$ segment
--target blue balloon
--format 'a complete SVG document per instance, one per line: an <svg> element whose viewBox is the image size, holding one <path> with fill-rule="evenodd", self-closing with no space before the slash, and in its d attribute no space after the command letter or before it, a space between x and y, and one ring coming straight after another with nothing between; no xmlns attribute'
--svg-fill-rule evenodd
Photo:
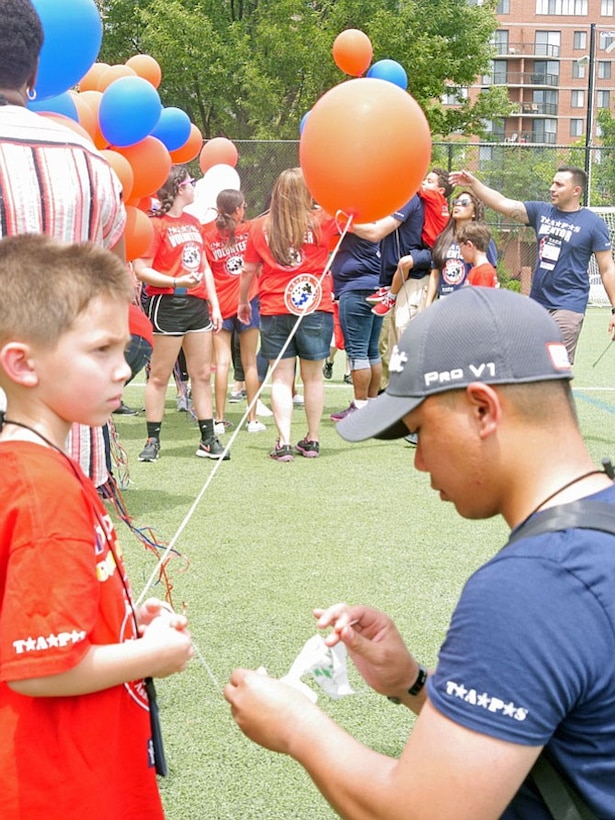
<svg viewBox="0 0 615 820"><path fill-rule="evenodd" d="M159 120L151 135L157 138L166 146L169 151L174 151L183 146L187 141L191 133L191 121L187 114L181 109L174 107L167 107L162 109Z"/></svg>
<svg viewBox="0 0 615 820"><path fill-rule="evenodd" d="M370 78L374 78L388 81L406 90L408 85L408 79L405 69L396 61L389 59L383 59L373 64L368 71L366 76Z"/></svg>
<svg viewBox="0 0 615 820"><path fill-rule="evenodd" d="M299 131L300 135L302 134L308 117L311 111L307 111L303 116L300 122Z"/></svg>
<svg viewBox="0 0 615 820"><path fill-rule="evenodd" d="M79 123L79 118L76 105L71 95L68 91L59 95L43 100L28 101L27 108L33 111L40 112L48 112L60 114L74 120Z"/></svg>
<svg viewBox="0 0 615 820"><path fill-rule="evenodd" d="M31 0L41 20L44 33L44 43L41 51L39 68L35 87L38 101L59 95L76 85L83 77L96 60L102 43L102 23L99 12L94 0Z"/></svg>
<svg viewBox="0 0 615 820"><path fill-rule="evenodd" d="M160 118L162 108L158 92L147 80L139 77L121 77L110 84L103 93L99 109L99 123L102 134L112 146L125 147L136 144L152 133Z"/></svg>

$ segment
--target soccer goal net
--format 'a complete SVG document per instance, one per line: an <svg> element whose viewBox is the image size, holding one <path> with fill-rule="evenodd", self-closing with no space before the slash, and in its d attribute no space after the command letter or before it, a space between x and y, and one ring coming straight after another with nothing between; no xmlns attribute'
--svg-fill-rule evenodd
<svg viewBox="0 0 615 820"><path fill-rule="evenodd" d="M589 304L595 306L606 307L610 307L610 302L603 286L596 262L593 255L590 262L589 273L590 285ZM593 207L590 209L603 218L608 227L613 249L615 249L615 208L609 207Z"/></svg>

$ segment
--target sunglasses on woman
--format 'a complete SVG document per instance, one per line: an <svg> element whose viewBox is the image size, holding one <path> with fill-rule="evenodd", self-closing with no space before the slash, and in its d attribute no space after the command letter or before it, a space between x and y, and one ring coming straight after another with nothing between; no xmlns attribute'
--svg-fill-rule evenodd
<svg viewBox="0 0 615 820"><path fill-rule="evenodd" d="M460 198L453 200L452 205L455 206L459 205L460 206L466 207L473 204L473 202L470 198L466 197L460 197Z"/></svg>

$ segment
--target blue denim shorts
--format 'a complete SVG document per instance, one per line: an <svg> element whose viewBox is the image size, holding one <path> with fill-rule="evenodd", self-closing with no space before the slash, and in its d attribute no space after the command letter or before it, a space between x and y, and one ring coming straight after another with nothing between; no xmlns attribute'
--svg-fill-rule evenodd
<svg viewBox="0 0 615 820"><path fill-rule="evenodd" d="M258 297L256 296L250 301L251 313L251 319L249 324L244 324L240 321L238 319L236 314L223 320L222 329L229 332L236 332L238 335L247 330L255 328L259 328L259 308Z"/></svg>
<svg viewBox="0 0 615 820"><path fill-rule="evenodd" d="M339 317L345 341L346 354L351 362L351 369L365 369L380 361L379 342L383 319L372 313L372 306L365 301L372 291L366 290L351 290L342 292L339 301Z"/></svg>
<svg viewBox="0 0 615 820"><path fill-rule="evenodd" d="M314 361L323 360L328 356L333 330L333 314L322 311L316 311L302 317L297 330L281 358L289 358L298 357L307 361ZM276 360L297 322L298 317L290 314L260 316L261 344L261 352L268 360Z"/></svg>

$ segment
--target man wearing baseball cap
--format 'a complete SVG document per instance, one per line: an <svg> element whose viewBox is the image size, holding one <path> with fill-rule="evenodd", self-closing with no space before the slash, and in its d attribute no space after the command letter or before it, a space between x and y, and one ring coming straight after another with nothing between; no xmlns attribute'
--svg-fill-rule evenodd
<svg viewBox="0 0 615 820"><path fill-rule="evenodd" d="M418 713L417 721L399 761L371 750L353 739L310 702L284 684L247 670L235 670L225 691L239 726L249 737L268 748L291 755L303 765L334 809L344 818L474 820L615 817L615 542L612 533L585 528L586 520L562 523L562 516L577 508L572 502L589 497L608 518L615 501L613 481L592 463L579 430L570 389L571 369L558 328L541 305L508 291L469 287L432 306L412 321L391 358L391 377L387 392L337 425L338 432L349 441L419 434L414 466L430 474L432 487L465 518L480 519L501 514L513 532L509 543L466 582L439 654L437 669L427 670L410 654L389 616L367 607L338 604L315 612L320 628L332 627L327 644L344 643L364 679L378 692ZM588 814L567 814L575 800ZM557 513L559 524L544 527Z"/></svg>

